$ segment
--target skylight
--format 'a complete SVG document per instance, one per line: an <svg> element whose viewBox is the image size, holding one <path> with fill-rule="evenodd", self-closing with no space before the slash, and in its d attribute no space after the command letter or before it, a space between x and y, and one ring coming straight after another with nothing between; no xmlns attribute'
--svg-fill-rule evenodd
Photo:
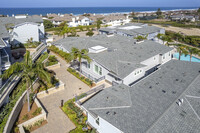
<svg viewBox="0 0 200 133"><path fill-rule="evenodd" d="M126 27L122 27L118 29L129 30L138 29L142 27L139 26L128 26Z"/></svg>
<svg viewBox="0 0 200 133"><path fill-rule="evenodd" d="M100 45L89 48L89 53L97 53L102 52L108 49L102 46L98 46Z"/></svg>

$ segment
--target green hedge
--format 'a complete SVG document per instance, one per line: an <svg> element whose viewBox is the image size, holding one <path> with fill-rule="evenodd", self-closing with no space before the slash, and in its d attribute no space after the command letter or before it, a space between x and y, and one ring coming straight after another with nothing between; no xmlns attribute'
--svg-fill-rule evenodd
<svg viewBox="0 0 200 133"><path fill-rule="evenodd" d="M46 51L45 53L41 55L37 61L38 62L42 63L44 60L48 58L48 53Z"/></svg>
<svg viewBox="0 0 200 133"><path fill-rule="evenodd" d="M72 56L68 53L65 52L61 50L58 50L60 49L53 45L49 47L48 48L48 49L59 55L64 59L66 59L64 60L68 63L72 60Z"/></svg>
<svg viewBox="0 0 200 133"><path fill-rule="evenodd" d="M9 103L8 103L3 107L1 108L0 113L1 111L0 116L0 133L2 133L4 128L6 124L10 114L13 108L18 100L24 92L26 89L26 84L22 83L19 83L19 84L15 90L14 90L9 98Z"/></svg>
<svg viewBox="0 0 200 133"><path fill-rule="evenodd" d="M189 36L185 35L185 36L179 33L177 33L170 31L166 31L166 35L173 39L174 40L178 40L180 42L188 44L196 47L200 47L200 36Z"/></svg>
<svg viewBox="0 0 200 133"><path fill-rule="evenodd" d="M57 59L54 55L50 55L45 65L47 66L51 66L57 64L58 64L58 60Z"/></svg>
<svg viewBox="0 0 200 133"><path fill-rule="evenodd" d="M75 124L76 128L70 131L70 133L94 133L97 131L94 129L88 130L86 131L82 131L84 130L82 129L87 127L86 123L87 117L83 115L82 109L81 111L77 106L76 107L74 103L75 99L71 99L67 101L62 108L63 112L68 116L71 121Z"/></svg>
<svg viewBox="0 0 200 133"><path fill-rule="evenodd" d="M89 86L92 86L93 85L93 81L89 79L84 77L84 76L81 75L73 69L72 68L68 68L67 71L76 77Z"/></svg>

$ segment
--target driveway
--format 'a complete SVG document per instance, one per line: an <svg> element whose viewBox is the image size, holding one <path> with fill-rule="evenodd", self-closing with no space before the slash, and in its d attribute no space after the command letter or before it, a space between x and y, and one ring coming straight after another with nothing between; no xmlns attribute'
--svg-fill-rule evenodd
<svg viewBox="0 0 200 133"><path fill-rule="evenodd" d="M78 79L74 76L69 73L66 69L67 69L68 65L63 59L57 56L57 58L61 64L61 67L57 69L54 70L56 74L56 77L62 81L65 85L65 89L63 90L46 97L40 99L40 100L48 112L48 114L47 119L48 123L40 128L34 131L34 133L66 133L75 128L75 126L70 120L62 111L59 107L61 104L61 100L64 100L64 102L72 98L76 95L78 95L84 92L86 92L90 90L91 88ZM55 53L51 53L49 54L53 54Z"/></svg>

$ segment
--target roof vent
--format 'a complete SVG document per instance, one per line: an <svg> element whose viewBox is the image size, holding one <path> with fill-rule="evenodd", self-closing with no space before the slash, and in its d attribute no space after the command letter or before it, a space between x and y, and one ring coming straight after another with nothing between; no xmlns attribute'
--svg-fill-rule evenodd
<svg viewBox="0 0 200 133"><path fill-rule="evenodd" d="M179 79L174 80L177 81L179 81Z"/></svg>
<svg viewBox="0 0 200 133"><path fill-rule="evenodd" d="M177 106L181 106L182 102L183 104L183 99L178 99L178 101L176 103L179 105Z"/></svg>
<svg viewBox="0 0 200 133"><path fill-rule="evenodd" d="M108 111L105 113L108 115L111 113Z"/></svg>
<svg viewBox="0 0 200 133"><path fill-rule="evenodd" d="M149 86L149 89L152 89L152 86Z"/></svg>
<svg viewBox="0 0 200 133"><path fill-rule="evenodd" d="M116 115L116 112L114 112L113 115Z"/></svg>
<svg viewBox="0 0 200 133"><path fill-rule="evenodd" d="M173 94L176 94L176 91L172 91Z"/></svg>
<svg viewBox="0 0 200 133"><path fill-rule="evenodd" d="M166 93L166 91L164 90L161 91L164 93Z"/></svg>

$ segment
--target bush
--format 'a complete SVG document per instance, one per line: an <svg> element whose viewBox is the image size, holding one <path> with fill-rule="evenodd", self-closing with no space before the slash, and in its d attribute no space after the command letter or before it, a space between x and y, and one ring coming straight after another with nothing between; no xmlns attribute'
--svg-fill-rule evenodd
<svg viewBox="0 0 200 133"><path fill-rule="evenodd" d="M26 120L25 121L29 119L29 118L28 114L27 114L23 116L22 120Z"/></svg>
<svg viewBox="0 0 200 133"><path fill-rule="evenodd" d="M40 114L42 110L42 108L40 107L36 109L32 114L34 116L36 116Z"/></svg>
<svg viewBox="0 0 200 133"><path fill-rule="evenodd" d="M37 61L37 62L41 63L46 59L48 58L48 53L46 51L45 53L41 55Z"/></svg>
<svg viewBox="0 0 200 133"><path fill-rule="evenodd" d="M55 27L54 26L52 22L48 20L44 20L44 28L47 29Z"/></svg>
<svg viewBox="0 0 200 133"><path fill-rule="evenodd" d="M68 68L67 71L76 77L89 86L92 86L93 85L93 81L89 79L84 77L85 76L82 76L77 72L73 69L72 68Z"/></svg>
<svg viewBox="0 0 200 133"><path fill-rule="evenodd" d="M84 130L82 129L87 127L86 123L87 117L83 115L82 111L76 106L75 105L73 102L75 101L75 99L71 99L67 101L62 108L63 112L65 112L65 113L74 124L75 124L76 128L70 131L70 133L86 133L84 132L90 133L96 131L92 129L93 130L82 131Z"/></svg>
<svg viewBox="0 0 200 133"><path fill-rule="evenodd" d="M57 64L58 62L57 58L53 55L50 55L45 65L47 66L51 66Z"/></svg>
<svg viewBox="0 0 200 133"><path fill-rule="evenodd" d="M89 31L85 34L88 36L93 36L94 34L94 32L93 31Z"/></svg>
<svg viewBox="0 0 200 133"><path fill-rule="evenodd" d="M9 104L8 102L5 106L1 107L0 112L0 132L3 132L3 130L7 122L8 118L10 114L18 99L19 99L26 89L26 84L22 83L19 83L15 90L13 92L10 96L9 99Z"/></svg>
<svg viewBox="0 0 200 133"><path fill-rule="evenodd" d="M48 48L48 49L54 52L59 55L64 59L65 59L65 61L69 63L72 59L72 58L70 54L65 52L61 50L58 50L60 49L55 46L53 45Z"/></svg>

